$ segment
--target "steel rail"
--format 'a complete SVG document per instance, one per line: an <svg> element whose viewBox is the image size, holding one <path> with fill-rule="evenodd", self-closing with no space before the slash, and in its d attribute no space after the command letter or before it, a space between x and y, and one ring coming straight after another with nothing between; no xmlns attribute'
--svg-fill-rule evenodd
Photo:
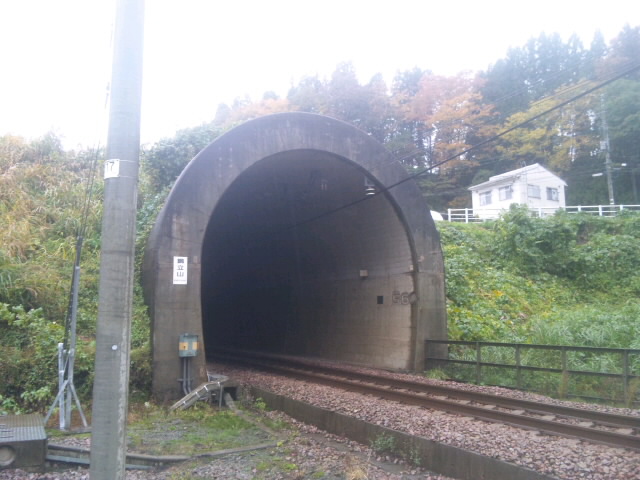
<svg viewBox="0 0 640 480"><path fill-rule="evenodd" d="M273 362L280 362L290 366L295 365L332 375L338 375L352 379L384 384L397 388L417 391L434 395L494 405L501 408L514 409L522 409L534 413L575 418L584 421L590 421L616 428L631 428L640 429L640 416L633 416L617 414L560 405L551 404L481 392L466 390L448 386L429 384L417 381L394 378L383 375L361 373L337 366L318 365L299 359L255 352L242 352L241 355ZM228 354L234 354L230 350Z"/></svg>
<svg viewBox="0 0 640 480"><path fill-rule="evenodd" d="M342 369L338 369L332 374L326 373L327 367L320 367L325 373L317 373L283 365L284 359L277 360L282 364L266 363L262 360L238 356L215 355L216 358L243 364L303 380L365 394L375 395L382 398L402 403L424 407L472 417L483 420L501 423L521 428L536 430L554 435L560 435L605 444L610 446L640 450L640 436L599 429L528 416L518 413L505 412L445 399L426 396L424 392L419 393L399 390L397 385L391 385L387 377L381 376L364 375L357 380L358 374L351 372L353 378L339 378L335 375L343 377L346 372ZM375 377L375 384L365 377ZM305 365L306 369L315 369L315 366ZM416 381L416 385L424 385ZM489 406L496 406L492 402Z"/></svg>

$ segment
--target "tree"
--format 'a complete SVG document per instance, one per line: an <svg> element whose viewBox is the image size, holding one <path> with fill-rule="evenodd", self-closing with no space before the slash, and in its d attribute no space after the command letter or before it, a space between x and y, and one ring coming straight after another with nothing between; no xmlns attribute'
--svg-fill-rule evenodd
<svg viewBox="0 0 640 480"><path fill-rule="evenodd" d="M416 109L414 98L420 89L420 82L424 75L430 72L415 68L412 70L398 73L392 82L390 106L391 110L391 115L389 119L389 131L385 143L387 148L399 156L402 162L409 168L420 168L425 166L429 148L426 142L427 134L419 112Z"/></svg>
<svg viewBox="0 0 640 480"><path fill-rule="evenodd" d="M584 68L585 51L578 37L573 35L565 45L558 34L547 35L543 33L537 38L531 38L523 47L513 48L509 50L506 58L498 61L484 76L486 82L482 90L483 96L487 102L494 105L502 120L519 111L525 110L530 103L549 95L563 85L575 83L582 78L581 72Z"/></svg>
<svg viewBox="0 0 640 480"><path fill-rule="evenodd" d="M379 73L372 77L368 84L363 87L363 94L367 107L362 112L363 114L358 127L370 134L381 143L385 143L389 137L390 131L393 127L393 109L391 103L391 98L388 92L387 86L381 74Z"/></svg>
<svg viewBox="0 0 640 480"><path fill-rule="evenodd" d="M423 120L430 135L431 155L429 161L432 166L447 161L437 170L443 173L450 172L462 163L470 164L474 162L473 155L468 153L455 157L458 153L470 148L474 140L478 140L489 136L493 131L491 124L493 110L490 105L482 104L480 94L473 79L462 74L455 77L442 77L431 75L423 77L420 90L416 96L416 101L420 104L424 115Z"/></svg>
<svg viewBox="0 0 640 480"><path fill-rule="evenodd" d="M613 84L607 89L606 98L607 119L610 138L611 156L615 166L617 175L615 188L617 203L631 203L638 204L639 200L638 187L640 179L640 81L633 79L621 79Z"/></svg>
<svg viewBox="0 0 640 480"><path fill-rule="evenodd" d="M425 155L423 164L434 169L425 178L421 184L431 192L438 191L449 202L460 196L465 197L455 203L465 202L469 192L458 188L471 179L476 163L475 154L470 152L459 155L474 144L491 135L494 129L491 120L493 114L491 106L483 104L474 79L463 74L453 77L445 77L426 73L422 78L418 91L408 104L417 131L421 132Z"/></svg>
<svg viewBox="0 0 640 480"><path fill-rule="evenodd" d="M153 190L159 191L173 184L184 168L193 157L222 133L221 127L210 124L203 124L199 126L178 131L174 137L162 139L147 150L143 151L141 157L142 171L150 183Z"/></svg>
<svg viewBox="0 0 640 480"><path fill-rule="evenodd" d="M485 102L495 105L502 121L512 114L525 108L530 100L529 90L526 86L529 81L527 72L524 52L520 49L512 49L508 51L506 58L498 60L482 77L485 81L481 91Z"/></svg>
<svg viewBox="0 0 640 480"><path fill-rule="evenodd" d="M335 118L344 120L354 125L360 123L363 111L367 108L365 95L359 83L353 64L349 62L338 65L327 85L328 102L324 113Z"/></svg>
<svg viewBox="0 0 640 480"><path fill-rule="evenodd" d="M609 55L607 57L608 66L613 69L620 71L627 69L637 64L640 54L640 26L631 27L627 24L620 33L611 43ZM631 75L632 79L640 80L640 71L636 70Z"/></svg>
<svg viewBox="0 0 640 480"><path fill-rule="evenodd" d="M25 154L29 147L27 143L22 137L10 135L5 135L0 138L0 173L4 173L9 168L15 165L23 159Z"/></svg>
<svg viewBox="0 0 640 480"><path fill-rule="evenodd" d="M599 137L594 120L594 113L598 108L598 95L591 95L563 107L524 125L520 128L512 131L498 140L496 150L500 158L498 163L500 171L505 171L525 165L540 163L560 174L569 170L572 164L585 156L590 156L598 147ZM546 99L535 103L526 111L516 113L509 117L503 126L505 130L521 124L547 110L564 99L561 93L566 97L567 92L558 92L558 97Z"/></svg>
<svg viewBox="0 0 640 480"><path fill-rule="evenodd" d="M286 99L280 99L272 92L266 92L262 100L255 102L245 102L231 109L224 123L217 125L225 130L244 122L261 116L290 111L297 109Z"/></svg>
<svg viewBox="0 0 640 480"><path fill-rule="evenodd" d="M327 115L347 122L370 134L380 142L384 142L388 134L389 127L390 101L386 85L381 74L374 75L367 85L360 85L353 64L348 62L339 64L329 80L324 82L317 77L307 77L302 79L299 84L290 89L287 97L290 103L292 110L296 110Z"/></svg>
<svg viewBox="0 0 640 480"><path fill-rule="evenodd" d="M585 66L584 70L585 78L594 80L600 72L602 63L608 51L608 48L601 31L596 31L589 50L585 53Z"/></svg>
<svg viewBox="0 0 640 480"><path fill-rule="evenodd" d="M309 76L301 79L298 84L290 89L287 95L290 105L300 111L319 114L324 113L328 102L328 94L322 81L316 76Z"/></svg>

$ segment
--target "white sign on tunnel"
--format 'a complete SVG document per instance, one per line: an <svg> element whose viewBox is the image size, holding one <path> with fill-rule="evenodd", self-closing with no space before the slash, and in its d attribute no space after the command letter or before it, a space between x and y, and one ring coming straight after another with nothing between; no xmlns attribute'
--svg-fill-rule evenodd
<svg viewBox="0 0 640 480"><path fill-rule="evenodd" d="M183 257L173 256L173 285L187 285L187 273L188 257Z"/></svg>

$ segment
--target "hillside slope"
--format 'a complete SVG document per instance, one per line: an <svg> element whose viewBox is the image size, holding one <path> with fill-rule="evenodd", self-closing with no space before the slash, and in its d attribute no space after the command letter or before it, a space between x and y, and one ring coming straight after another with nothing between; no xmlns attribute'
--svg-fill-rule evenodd
<svg viewBox="0 0 640 480"><path fill-rule="evenodd" d="M640 338L636 335L640 328L640 215L631 213L612 218L563 214L544 219L530 217L525 209L515 207L499 220L482 224L438 223L445 257L450 339L579 345L607 347L640 348Z"/></svg>
<svg viewBox="0 0 640 480"><path fill-rule="evenodd" d="M559 215L546 219L530 218L525 210L515 208L498 221L470 225L438 222L445 256L450 339L506 341L640 348L640 219L640 214L626 214L612 219L577 215ZM64 152L54 135L29 143L17 137L0 137L0 267L0 378L0 413L48 409L57 391L57 346L64 338L64 328L77 233L84 232L78 328L79 341L75 375L77 389L85 399L91 395L100 249L101 182L89 190L99 152ZM132 341L132 392L146 394L150 376L149 319L138 286L135 293ZM168 188L159 189L143 172L140 188L137 259L139 265L146 236L165 197Z"/></svg>

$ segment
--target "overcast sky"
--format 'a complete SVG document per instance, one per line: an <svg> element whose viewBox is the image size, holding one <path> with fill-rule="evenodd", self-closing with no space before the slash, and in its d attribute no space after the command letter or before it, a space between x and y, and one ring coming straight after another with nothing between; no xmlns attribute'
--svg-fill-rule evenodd
<svg viewBox="0 0 640 480"><path fill-rule="evenodd" d="M640 26L640 3L634 0L538 0L534 2L490 0L481 1L375 0L325 0L321 1L288 0L146 0L145 55L142 124L142 143L149 143L174 134L177 129L198 125L213 118L219 103L232 103L235 98L247 95L257 101L266 90L285 96L289 87L308 74L328 78L339 62L352 61L363 83L379 71L389 84L396 72L419 67L444 75L483 70L506 54L508 47L522 46L530 37L558 32L564 40L576 32L588 48L595 32L600 29L608 43L625 25ZM106 131L105 91L110 78L112 29L115 12L115 0L0 0L0 40L3 68L0 77L0 135L10 133L32 138L51 130L63 137L66 147L103 145Z"/></svg>

